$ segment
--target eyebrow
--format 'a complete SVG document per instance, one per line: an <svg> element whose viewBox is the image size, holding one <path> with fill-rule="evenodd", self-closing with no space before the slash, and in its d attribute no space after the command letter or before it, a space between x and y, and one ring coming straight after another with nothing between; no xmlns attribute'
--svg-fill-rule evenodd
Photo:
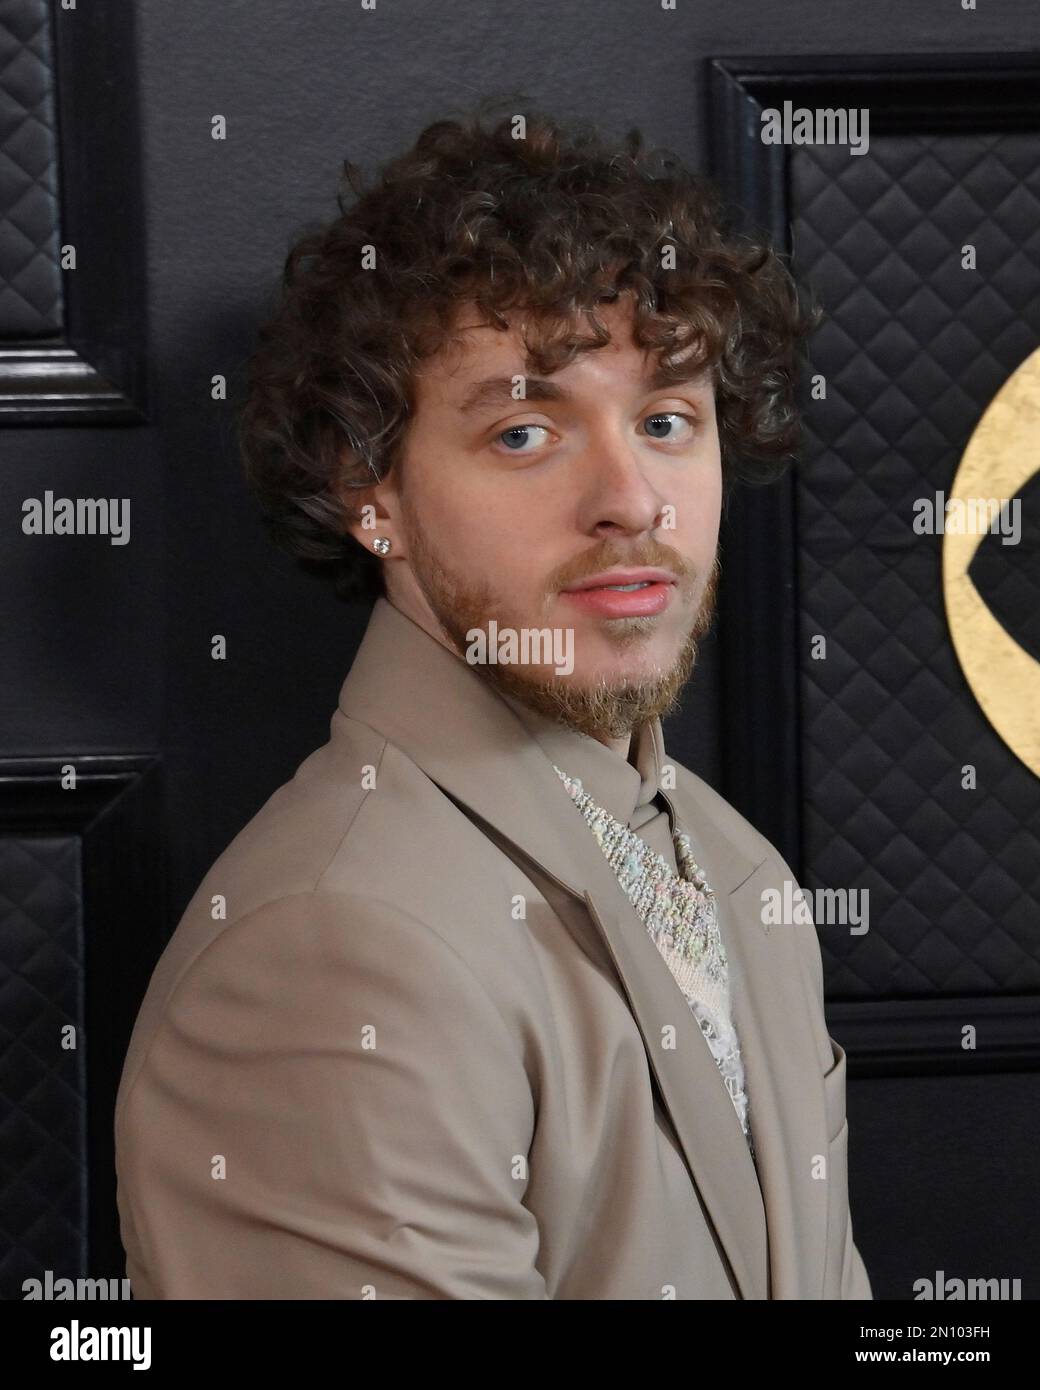
<svg viewBox="0 0 1040 1390"><path fill-rule="evenodd" d="M545 378L527 377L525 381L525 396L518 399L513 396L514 376L500 376L483 380L474 384L458 407L459 413L468 414L490 407L510 403L518 406L530 401L563 401L571 399L571 393L558 383ZM659 366L645 383L646 389L655 391L670 386L688 385L692 383L708 385L711 373L703 366L699 366L688 375L677 380Z"/></svg>

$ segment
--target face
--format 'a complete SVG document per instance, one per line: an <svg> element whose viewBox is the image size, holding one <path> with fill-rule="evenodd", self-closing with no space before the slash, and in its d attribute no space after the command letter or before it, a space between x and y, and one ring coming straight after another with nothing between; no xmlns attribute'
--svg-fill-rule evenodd
<svg viewBox="0 0 1040 1390"><path fill-rule="evenodd" d="M352 524L352 532L367 549L378 534L393 542L384 564L388 599L449 649L470 660L486 679L530 706L612 746L647 720L672 708L694 665L697 640L709 627L714 604L722 483L713 383L709 374L662 387L654 383L655 358L631 342L631 308L621 299L599 310L612 339L541 381L527 374L517 320L508 333L481 325L473 309L460 315L461 344L427 361L416 383L415 409L398 463L387 479L362 497L377 508L375 530ZM626 594L586 583L592 578L604 585L638 582L647 586ZM501 643L509 631L518 634L512 659ZM546 633L546 646L521 639L537 629ZM522 378L526 397L518 400L517 377Z"/></svg>

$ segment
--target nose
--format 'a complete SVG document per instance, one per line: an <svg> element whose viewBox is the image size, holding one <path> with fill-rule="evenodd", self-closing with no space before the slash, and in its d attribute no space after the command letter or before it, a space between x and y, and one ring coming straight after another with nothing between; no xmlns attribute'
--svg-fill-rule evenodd
<svg viewBox="0 0 1040 1390"><path fill-rule="evenodd" d="M617 531L635 534L653 531L660 524L667 499L653 479L653 470L663 468L662 460L643 457L638 449L609 429L602 429L589 439L581 469L582 485L578 505L578 526L584 533L605 535Z"/></svg>

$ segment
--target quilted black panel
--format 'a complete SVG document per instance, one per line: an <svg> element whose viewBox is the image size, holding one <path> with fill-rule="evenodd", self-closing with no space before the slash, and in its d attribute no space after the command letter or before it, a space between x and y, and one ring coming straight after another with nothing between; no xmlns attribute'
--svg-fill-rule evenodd
<svg viewBox="0 0 1040 1390"><path fill-rule="evenodd" d="M0 1298L22 1299L21 1281L51 1269L58 1278L86 1274L86 1076L83 1019L83 944L80 840L74 836L29 836L0 838L0 1164ZM79 1043L75 1051L62 1050L62 1027L75 1024Z"/></svg>
<svg viewBox="0 0 1040 1390"><path fill-rule="evenodd" d="M966 685L949 638L940 589L941 539L913 533L913 501L949 490L963 451L984 408L1011 373L1040 343L1040 165L1035 134L873 136L866 156L835 146L803 146L791 150L792 237L795 272L823 303L829 317L812 342L812 369L827 377L827 401L805 400L807 432L796 484L801 641L805 886L870 889L870 931L857 937L846 927L820 925L828 996L839 1000L1040 992L1040 782L990 728ZM1024 645L1035 638L1040 592L1034 489L1023 490L1023 543L997 556L984 544L973 575L1000 618ZM961 269L961 246L976 245L978 270ZM977 768L978 790L961 790L961 766ZM810 658L813 635L827 636L828 660Z"/></svg>
<svg viewBox="0 0 1040 1390"><path fill-rule="evenodd" d="M11 339L51 337L61 333L64 317L62 274L59 263L58 145L56 128L51 11L48 0L4 0L0 5L0 338Z"/></svg>

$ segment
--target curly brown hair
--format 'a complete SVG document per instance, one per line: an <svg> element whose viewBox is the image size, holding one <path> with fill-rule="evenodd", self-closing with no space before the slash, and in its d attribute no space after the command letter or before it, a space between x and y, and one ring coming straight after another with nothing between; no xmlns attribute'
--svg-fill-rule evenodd
<svg viewBox="0 0 1040 1390"><path fill-rule="evenodd" d="M464 303L476 306L491 327L510 328L503 311L519 306L531 317L523 336L531 367L544 376L610 339L594 305L627 294L633 301L633 340L679 378L688 377L690 352L713 372L726 497L735 481L767 482L783 473L801 430L796 396L799 349L820 314L805 308L783 259L760 239L730 235L721 194L666 149L646 150L637 128L612 149L585 123L565 127L541 113L483 118L515 97L482 102L466 117L436 120L422 131L413 148L387 164L367 191L357 167L347 160L337 200L341 216L297 240L284 263L279 304L248 363L248 388L237 429L247 478L259 497L270 536L304 564L330 575L341 598L365 600L384 592L381 562L346 530L358 492L383 479L398 458L414 406L413 372L417 364L454 340L454 324ZM345 182L356 199L345 207Z"/></svg>

